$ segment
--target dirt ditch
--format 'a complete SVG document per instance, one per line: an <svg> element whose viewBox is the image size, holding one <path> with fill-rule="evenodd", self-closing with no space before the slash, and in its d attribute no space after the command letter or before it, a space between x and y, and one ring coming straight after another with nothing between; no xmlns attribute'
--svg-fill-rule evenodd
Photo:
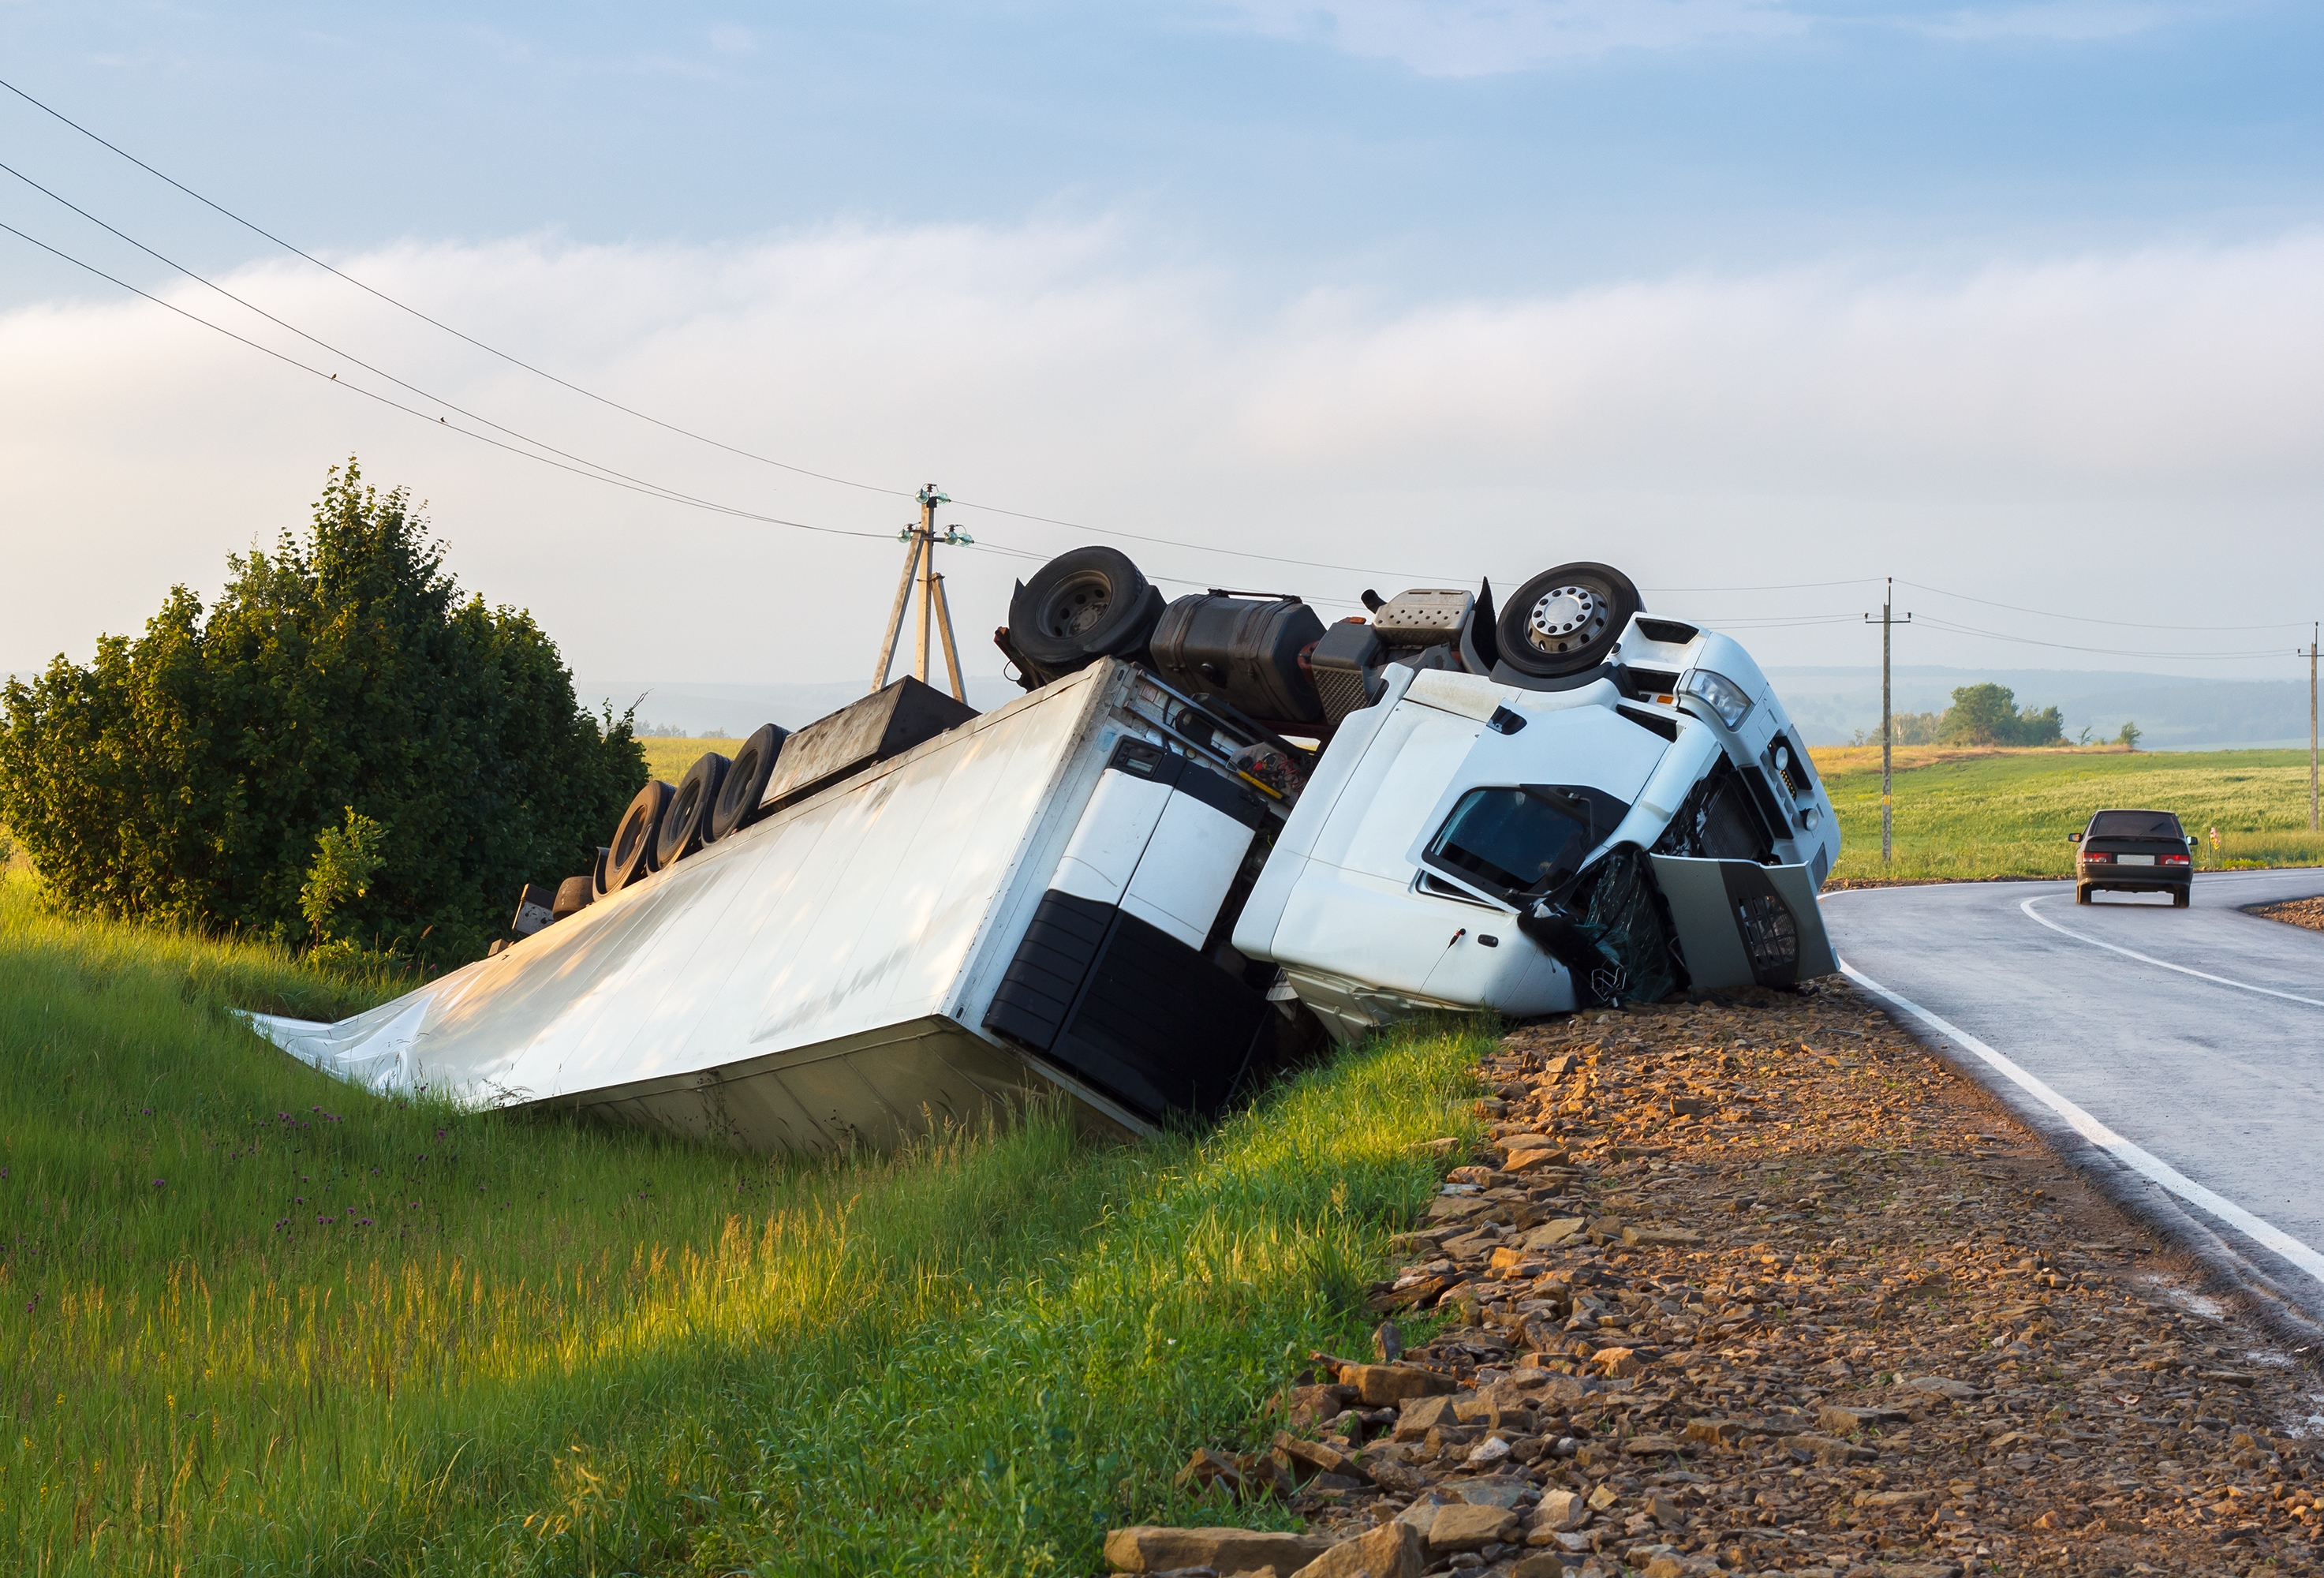
<svg viewBox="0 0 2324 1578"><path fill-rule="evenodd" d="M1805 994L1587 1013L1516 1030L1483 1068L1493 1149L1450 1167L1400 1273L1371 1292L1386 1319L1374 1355L1321 1355L1242 1451L1198 1453L1183 1480L1222 1501L1277 1496L1309 1519L1300 1544L1234 1546L1221 1530L1117 1530L1107 1550L1117 1569L1346 1577L1455 1572L1491 1578L1770 1572L1945 1576L1979 1573L2206 1573L2312 1571L2324 1469L2315 1434L2324 1397L2310 1362L2188 1288L2176 1259L2008 1120L1989 1098L1851 989L1829 982ZM1400 1326L1445 1316L1434 1338L1403 1353Z"/></svg>

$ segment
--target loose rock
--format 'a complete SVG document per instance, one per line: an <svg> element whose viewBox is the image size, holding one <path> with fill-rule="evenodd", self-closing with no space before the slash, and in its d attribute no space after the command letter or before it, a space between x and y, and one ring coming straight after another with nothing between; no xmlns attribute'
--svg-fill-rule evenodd
<svg viewBox="0 0 2324 1578"><path fill-rule="evenodd" d="M1269 1417L1343 1459L1337 1473L1305 1453L1245 1455L1310 1521L1310 1534L1351 1542L1387 1527L1408 1528L1431 1567L1458 1561L1479 1578L1785 1573L1915 1578L2028 1572L2208 1573L2316 1571L2324 1474L2304 1422L2307 1362L2178 1291L2150 1239L2000 1119L1980 1092L1851 990L1821 983L1814 991L1568 1016L1514 1031L1481 1070L1497 1103L1494 1167L1462 1167L1373 1299L1402 1326L1437 1316L1435 1335L1372 1366L1333 1359Z"/></svg>

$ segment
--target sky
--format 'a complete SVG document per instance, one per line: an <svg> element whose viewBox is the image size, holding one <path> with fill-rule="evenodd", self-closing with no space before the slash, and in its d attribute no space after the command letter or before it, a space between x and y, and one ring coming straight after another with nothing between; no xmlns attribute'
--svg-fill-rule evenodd
<svg viewBox="0 0 2324 1578"><path fill-rule="evenodd" d="M0 222L107 275L0 233L0 542L9 571L0 667L88 657L99 632L134 632L174 583L214 597L231 555L300 526L336 462L421 498L465 586L537 615L578 673L727 683L867 681L920 484L952 496L940 519L978 540L940 557L970 670L992 675L1011 583L1051 554L1089 541L1122 547L1172 595L1208 586L1299 593L1336 618L1369 586L1517 585L1568 559L1620 566L1656 609L1732 628L1769 666L1877 662L1882 577L1895 577L1899 661L2288 679L2324 597L2324 9L2270 0L1794 4L1789 0L1120 0L1112 5L288 6L0 0ZM212 204L169 184L55 117L69 117Z"/></svg>

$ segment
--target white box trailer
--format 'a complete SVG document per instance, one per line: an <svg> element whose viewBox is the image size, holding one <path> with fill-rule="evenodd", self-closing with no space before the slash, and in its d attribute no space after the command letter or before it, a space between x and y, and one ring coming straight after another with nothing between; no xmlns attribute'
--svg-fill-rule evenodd
<svg viewBox="0 0 2324 1578"><path fill-rule="evenodd" d="M1601 565L1566 565L1535 578L1498 617L1489 592L1414 591L1326 629L1297 601L1213 594L1162 604L1120 554L1089 549L1061 558L1019 591L1001 642L1038 688L981 717L908 680L783 740L770 727L754 771L647 788L616 833L608 891L495 955L339 1025L257 1018L262 1031L322 1069L383 1088L435 1090L470 1103L554 1107L770 1152L872 1147L1043 1091L1065 1091L1091 1121L1139 1132L1176 1111L1213 1112L1325 1031L1342 1041L1417 1012L1485 1010L1517 1017L1741 984L1785 985L1836 969L1815 898L1840 848L1833 809L1775 691L1741 645L1711 630L1644 615L1628 579ZM719 821L754 805L764 817L698 840L712 800Z"/></svg>
<svg viewBox="0 0 2324 1578"><path fill-rule="evenodd" d="M873 1145L1060 1087L1094 1121L1141 1131L1172 1108L1215 1109L1281 1023L1260 991L1212 961L1221 909L1277 804L1228 765L1236 741L1132 665L1106 660L973 720L778 811L525 938L369 1012L329 1026L256 1015L262 1032L318 1068L380 1089L436 1092L479 1105L570 1107L618 1121L769 1151L823 1152Z"/></svg>

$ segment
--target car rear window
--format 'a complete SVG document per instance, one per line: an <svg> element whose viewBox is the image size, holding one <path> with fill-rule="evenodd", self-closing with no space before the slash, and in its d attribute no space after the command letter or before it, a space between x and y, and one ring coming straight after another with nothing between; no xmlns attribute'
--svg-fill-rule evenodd
<svg viewBox="0 0 2324 1578"><path fill-rule="evenodd" d="M2088 837L2147 837L2183 839L2183 831L2175 815L2163 812L2121 810L2100 812L2094 817L2088 829Z"/></svg>
<svg viewBox="0 0 2324 1578"><path fill-rule="evenodd" d="M1585 787L1527 786L1473 789L1463 795L1425 853L1427 863L1506 898L1545 891L1556 879L1573 871L1589 851L1618 825L1628 807L1609 795Z"/></svg>

